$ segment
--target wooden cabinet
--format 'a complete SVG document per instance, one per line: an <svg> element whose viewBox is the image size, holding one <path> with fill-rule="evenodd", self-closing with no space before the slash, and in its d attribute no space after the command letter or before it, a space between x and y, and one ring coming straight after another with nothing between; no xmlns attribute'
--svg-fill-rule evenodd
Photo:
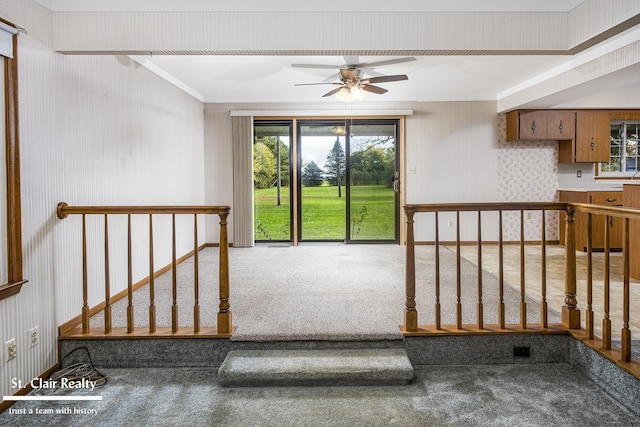
<svg viewBox="0 0 640 427"><path fill-rule="evenodd" d="M574 138L576 130L575 126L576 120L576 113L573 111L548 111L547 122L547 130L548 138L561 140Z"/></svg>
<svg viewBox="0 0 640 427"><path fill-rule="evenodd" d="M547 139L547 111L524 111L519 114L519 128L518 135L519 139L529 140L538 139Z"/></svg>
<svg viewBox="0 0 640 427"><path fill-rule="evenodd" d="M556 110L517 110L507 113L507 141L526 140L559 140L558 157L558 163L568 163L585 162L589 163L604 162L609 162L610 156L610 130L611 112L607 110L578 110L574 111Z"/></svg>
<svg viewBox="0 0 640 427"><path fill-rule="evenodd" d="M605 242L605 229L608 228L609 232L609 243L611 251L618 251L622 249L623 233L622 220L617 218L610 218L607 220L606 216L592 215L592 247L594 251L600 251L604 250ZM610 206L623 206L623 191L559 191L559 201L564 202L585 203ZM575 218L576 250L587 251L587 240L588 214L580 212L576 212ZM566 217L563 212L560 224L560 242L564 245L565 237L565 221Z"/></svg>
<svg viewBox="0 0 640 427"><path fill-rule="evenodd" d="M575 135L575 111L547 110L523 110L521 111L514 111L507 113L507 138L509 141L518 140L572 140Z"/></svg>
<svg viewBox="0 0 640 427"><path fill-rule="evenodd" d="M610 115L608 111L578 111L576 115L575 159L575 162L609 162L610 158Z"/></svg>
<svg viewBox="0 0 640 427"><path fill-rule="evenodd" d="M630 237L629 242L629 256L630 262L629 266L630 274L632 278L640 280L640 237L640 220L630 220L629 227L629 233ZM636 184L625 184L623 187L623 192L625 199L624 207L640 208L640 185Z"/></svg>
<svg viewBox="0 0 640 427"><path fill-rule="evenodd" d="M574 140L560 141L558 151L558 163L574 163L585 162L589 163L604 162L610 162L610 113L607 111L589 110L580 110L576 112L575 135Z"/></svg>

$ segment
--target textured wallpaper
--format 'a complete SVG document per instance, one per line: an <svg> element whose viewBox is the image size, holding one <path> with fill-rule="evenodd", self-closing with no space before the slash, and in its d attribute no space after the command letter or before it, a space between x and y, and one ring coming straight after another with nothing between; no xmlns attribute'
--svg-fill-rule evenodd
<svg viewBox="0 0 640 427"><path fill-rule="evenodd" d="M557 141L526 141L506 142L506 114L499 114L497 122L498 138L498 200L508 202L524 202L555 201L558 187ZM503 239L508 240L518 240L520 235L520 212L504 214ZM541 218L541 212L531 212L531 219L525 214L525 239L530 240L540 240L542 231ZM559 240L558 225L559 215L555 212L546 212L546 240Z"/></svg>

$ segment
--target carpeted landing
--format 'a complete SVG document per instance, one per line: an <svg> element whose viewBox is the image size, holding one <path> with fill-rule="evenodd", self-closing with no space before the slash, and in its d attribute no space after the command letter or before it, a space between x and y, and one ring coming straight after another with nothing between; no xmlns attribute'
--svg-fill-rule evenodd
<svg viewBox="0 0 640 427"><path fill-rule="evenodd" d="M518 365L424 366L416 368L413 383L404 386L316 387L259 387L225 388L216 379L217 368L138 369L104 369L109 381L94 391L76 390L73 394L94 394L102 396L102 401L80 402L19 402L11 408L18 412L0 414L0 425L23 426L269 426L379 426L387 425L424 426L640 426L640 419L614 401L594 383L568 364ZM72 412L68 414L56 414L56 410ZM36 409L52 412L35 414Z"/></svg>
<svg viewBox="0 0 640 427"><path fill-rule="evenodd" d="M235 330L232 340L247 341L338 340L346 341L403 339L398 326L402 323L405 298L405 247L397 245L360 245L327 244L294 246L280 245L258 245L252 248L231 248L229 252L230 264L230 300ZM435 250L433 246L417 246L416 251L416 303L421 325L434 322L435 280ZM218 248L206 248L199 256L201 326L214 326L218 307L217 274ZM441 296L443 324L455 324L456 286L455 253L441 247ZM475 323L478 298L478 268L462 258L461 270L463 323ZM179 326L192 326L193 286L193 258L178 266L179 304ZM169 327L171 320L171 271L156 279L155 299L158 327ZM498 280L494 275L482 272L485 324L497 324ZM134 294L135 323L139 328L148 326L148 286ZM507 284L505 294L507 323L518 324L520 295L516 288ZM113 305L113 327L126 327L126 299ZM539 303L527 297L527 318L530 324L539 322ZM103 326L103 317L100 313L90 319L93 328ZM549 310L549 323L558 323L561 317Z"/></svg>

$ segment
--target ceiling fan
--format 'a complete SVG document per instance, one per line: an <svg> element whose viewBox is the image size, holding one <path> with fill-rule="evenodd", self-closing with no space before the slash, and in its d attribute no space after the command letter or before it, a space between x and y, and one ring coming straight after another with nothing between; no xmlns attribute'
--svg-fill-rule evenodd
<svg viewBox="0 0 640 427"><path fill-rule="evenodd" d="M339 73L328 78L326 82L297 84L294 86L320 85L329 84L339 86L324 94L323 97L328 97L335 94L339 99L346 102L350 102L362 100L366 96L366 92L381 94L385 94L388 90L372 84L379 83L408 80L407 75L380 75L372 70L376 67L413 61L417 58L411 57L400 58L366 63L358 63L357 60L351 62L346 58L348 63L341 65L313 64L292 64L292 68L339 69ZM374 77L365 77L365 73L375 75ZM340 82L330 82L337 77Z"/></svg>

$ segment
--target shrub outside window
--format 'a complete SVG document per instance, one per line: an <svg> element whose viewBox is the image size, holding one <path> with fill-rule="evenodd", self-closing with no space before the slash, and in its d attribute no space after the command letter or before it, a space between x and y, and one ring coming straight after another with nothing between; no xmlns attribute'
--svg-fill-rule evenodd
<svg viewBox="0 0 640 427"><path fill-rule="evenodd" d="M640 121L611 121L610 156L610 163L600 163L599 176L617 176L624 177L632 175L638 171L640 154L638 145L640 133Z"/></svg>

